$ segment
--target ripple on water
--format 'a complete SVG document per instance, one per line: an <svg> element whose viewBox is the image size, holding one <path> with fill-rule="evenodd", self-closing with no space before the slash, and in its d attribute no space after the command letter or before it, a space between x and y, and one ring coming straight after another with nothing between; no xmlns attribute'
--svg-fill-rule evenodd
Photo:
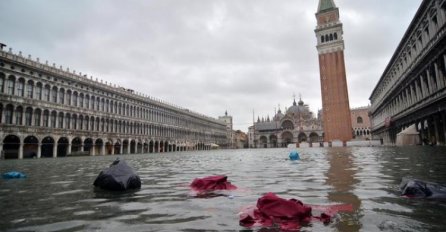
<svg viewBox="0 0 446 232"><path fill-rule="evenodd" d="M87 192L87 190L78 189L76 190L72 190L68 191L58 192L52 194L53 196L57 196L71 194L75 194L83 192Z"/></svg>
<svg viewBox="0 0 446 232"><path fill-rule="evenodd" d="M0 229L5 230L32 231L226 231L239 231L245 229L238 225L238 212L241 207L256 204L258 198L267 192L275 192L286 198L296 198L305 203L322 205L341 204L352 204L353 212L340 213L331 224L313 223L302 231L378 231L380 223L383 227L395 225L402 231L443 231L446 218L446 205L437 202L402 199L398 187L402 176L409 174L420 179L439 181L446 175L446 148L412 149L378 148L326 148L298 149L302 159L297 162L289 162L287 149L228 150L197 152L184 152L160 154L128 155L122 156L139 173L143 183L141 190L121 193L103 191L93 188L92 184L98 173L110 164L117 156L80 157L75 159L50 159L11 161L0 162L0 170L18 169L23 170L31 177L46 176L50 178L30 178L25 181L0 181L0 208L11 209L7 211L0 210ZM241 189L230 193L235 197L219 196L206 199L189 196L189 183L195 178L216 174L226 174L231 182Z"/></svg>

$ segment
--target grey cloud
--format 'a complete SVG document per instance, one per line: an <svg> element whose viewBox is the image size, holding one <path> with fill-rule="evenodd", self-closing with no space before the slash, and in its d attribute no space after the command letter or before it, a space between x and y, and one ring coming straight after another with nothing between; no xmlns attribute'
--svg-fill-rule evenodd
<svg viewBox="0 0 446 232"><path fill-rule="evenodd" d="M318 1L298 0L186 0L110 1L88 0L75 1L63 0L21 1L5 0L0 2L0 15L1 41L19 50L64 66L137 91L142 92L214 117L222 115L226 109L234 118L235 128L245 130L252 121L252 109L256 115L272 117L279 103L283 111L293 103L292 94L301 95L314 112L321 107L318 61L314 31L316 24L314 15ZM419 0L392 1L384 0L334 0L339 8L345 31L347 76L349 85L351 107L366 105L370 94L419 5Z"/></svg>

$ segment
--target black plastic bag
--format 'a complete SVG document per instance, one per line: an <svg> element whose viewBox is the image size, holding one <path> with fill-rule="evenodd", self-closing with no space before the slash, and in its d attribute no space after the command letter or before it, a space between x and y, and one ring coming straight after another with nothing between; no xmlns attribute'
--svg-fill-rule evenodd
<svg viewBox="0 0 446 232"><path fill-rule="evenodd" d="M100 173L94 182L94 186L99 187L103 189L117 191L122 191L130 189L139 189L141 186L141 181L139 177L136 173L125 161L117 159L111 165Z"/></svg>

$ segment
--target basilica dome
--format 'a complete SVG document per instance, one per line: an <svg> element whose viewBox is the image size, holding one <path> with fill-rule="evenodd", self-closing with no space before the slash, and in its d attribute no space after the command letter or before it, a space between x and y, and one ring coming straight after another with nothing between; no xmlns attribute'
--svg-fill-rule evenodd
<svg viewBox="0 0 446 232"><path fill-rule="evenodd" d="M304 102L300 99L297 105L295 99L292 106L287 110L287 114L297 114L306 113L310 113L308 106L304 105Z"/></svg>

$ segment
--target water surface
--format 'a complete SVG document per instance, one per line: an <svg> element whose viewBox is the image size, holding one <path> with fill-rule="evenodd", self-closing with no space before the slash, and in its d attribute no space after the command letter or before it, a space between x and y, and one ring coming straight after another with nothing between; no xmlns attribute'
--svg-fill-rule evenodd
<svg viewBox="0 0 446 232"><path fill-rule="evenodd" d="M326 205L344 203L353 205L354 212L337 214L332 223L325 225L317 221L304 227L300 231L446 231L446 201L418 200L401 198L398 186L403 176L411 176L429 181L446 182L446 147L412 147L406 148L366 147L362 148L314 148L298 149L302 159L296 162L287 160L289 149L226 150L186 152L121 156L137 171L143 181L141 190L122 193L112 193L96 189L91 185L101 170L109 165L118 156L74 157L68 158L24 160L0 160L0 173L15 170L27 173L28 178L19 180L0 180L0 230L5 231L234 231L247 230L238 224L238 213L241 207L255 204L258 198L267 192L273 192L284 198L296 198L307 204ZM194 178L224 173L234 185L241 187L240 191L233 192L234 197L223 196L207 199L191 197L188 185Z"/></svg>

